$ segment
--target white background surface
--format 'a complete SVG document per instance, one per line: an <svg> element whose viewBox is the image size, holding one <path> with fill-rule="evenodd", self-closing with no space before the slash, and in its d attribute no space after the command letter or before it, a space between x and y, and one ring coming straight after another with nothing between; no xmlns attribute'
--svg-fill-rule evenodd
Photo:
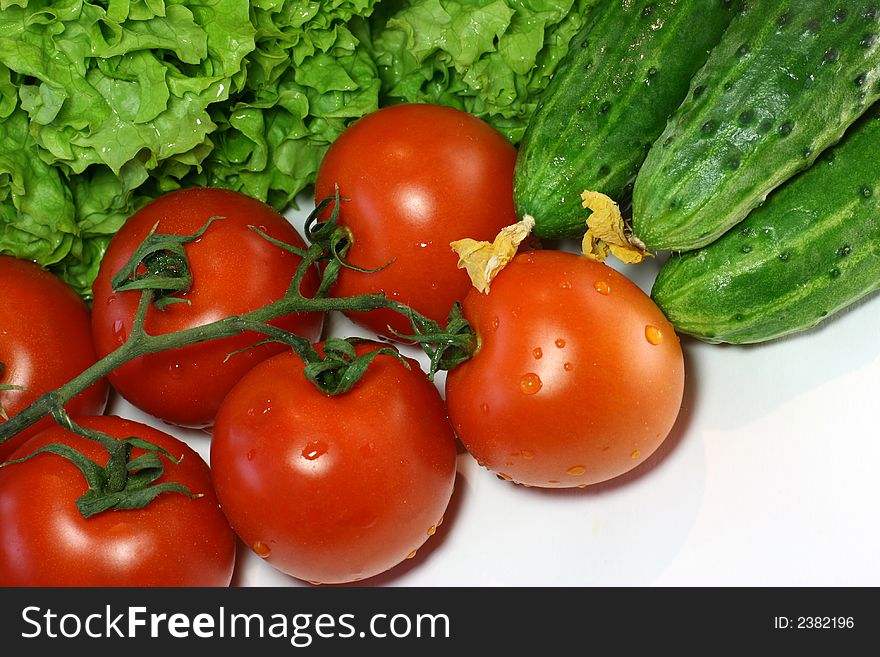
<svg viewBox="0 0 880 657"><path fill-rule="evenodd" d="M459 454L456 488L443 524L413 558L387 573L362 582L360 586L597 586L880 585L880 475L880 431L877 412L880 400L880 298L872 297L814 330L776 342L749 347L710 345L683 337L686 366L685 398L679 421L660 450L637 469L615 480L581 490L542 490L517 486L482 468L466 453ZM234 586L299 586L303 583L280 573L240 544ZM204 433L168 427L114 397L109 411L159 427L182 438L208 459L209 437ZM660 262L618 268L648 291ZM342 337L365 334L339 316L329 323L331 333ZM301 226L302 213L291 213L293 224ZM419 352L404 349L425 363ZM441 391L445 377L436 377Z"/></svg>

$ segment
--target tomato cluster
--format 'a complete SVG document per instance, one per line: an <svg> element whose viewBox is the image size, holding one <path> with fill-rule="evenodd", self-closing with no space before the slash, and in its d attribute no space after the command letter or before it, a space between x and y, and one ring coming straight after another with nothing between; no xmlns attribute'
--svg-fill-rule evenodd
<svg viewBox="0 0 880 657"><path fill-rule="evenodd" d="M69 402L66 410L78 422L23 433L1 446L0 457L16 460L0 470L0 585L229 585L237 541L282 572L314 584L352 582L382 573L411 557L440 526L455 486L457 443L501 479L537 487L584 487L625 473L650 457L670 432L681 405L684 377L682 350L673 328L646 294L613 268L567 251L541 250L520 253L496 276L487 294L474 289L448 243L465 237L488 241L514 221L512 182L516 150L486 124L458 110L424 104L385 108L356 122L330 147L316 179L315 201L341 230L335 283L325 279L329 266L310 263L307 243L283 216L257 200L221 189L183 189L160 197L132 216L110 243L93 288L92 312L54 277L33 265L0 257L0 277L14 281L12 301L0 306L0 402L7 417L120 347L137 331L153 336L193 335L212 322L270 306L289 296L294 281L302 299L325 293L338 301L377 292L416 311L420 324L396 307L349 313L366 338L345 343L322 342L324 312L291 312L275 318L263 332L249 325L218 338L138 356L108 373L111 388L141 410L173 426L198 427L210 433L210 467L184 443L164 431L117 417L102 417L108 387L102 380ZM113 468L116 451L87 439L90 430L130 443L130 477L175 485L139 509L122 504L85 519L77 506L92 493L84 468ZM120 289L118 277L145 240L157 233L181 236L191 282L179 291ZM467 325L468 359L449 370L443 396L416 360L403 356L388 338L407 343L430 323L442 328L457 301ZM144 257L133 269L132 282L169 263ZM280 340L278 328L300 337Z"/></svg>

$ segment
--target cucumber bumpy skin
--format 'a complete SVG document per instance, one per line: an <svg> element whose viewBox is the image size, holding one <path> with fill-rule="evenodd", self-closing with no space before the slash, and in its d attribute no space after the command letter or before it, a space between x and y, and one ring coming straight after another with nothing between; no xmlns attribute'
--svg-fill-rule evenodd
<svg viewBox="0 0 880 657"><path fill-rule="evenodd" d="M790 180L773 193L762 207L753 211L745 221L705 248L670 257L661 269L652 289L652 297L679 331L709 342L746 343L762 342L807 329L880 288L880 166L876 163L880 150L880 102L852 127L839 144L825 152L811 168Z"/></svg>
<svg viewBox="0 0 880 657"><path fill-rule="evenodd" d="M668 117L686 96L690 79L705 61L738 8L739 0L614 0L601 2L594 7L547 88L521 142L514 177L514 194L519 216L532 215L536 220L535 234L542 238L578 237L584 234L589 211L582 208L580 194L586 189L602 192L618 202L628 201L632 184L650 145L664 129Z"/></svg>
<svg viewBox="0 0 880 657"><path fill-rule="evenodd" d="M750 0L746 9L735 17L705 65L693 78L690 92L651 149L637 177L633 195L633 233L651 249L679 251L703 247L740 221L776 187L799 171L807 168L824 149L838 141L844 132L880 95L880 0Z"/></svg>

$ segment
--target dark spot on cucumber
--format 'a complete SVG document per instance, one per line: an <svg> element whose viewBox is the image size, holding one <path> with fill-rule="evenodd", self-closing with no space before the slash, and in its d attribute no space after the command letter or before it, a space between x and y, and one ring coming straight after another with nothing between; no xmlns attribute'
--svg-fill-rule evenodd
<svg viewBox="0 0 880 657"><path fill-rule="evenodd" d="M654 67L650 67L647 72L648 77L653 77L657 74L657 69Z"/></svg>
<svg viewBox="0 0 880 657"><path fill-rule="evenodd" d="M806 147L803 151L802 155L804 158L808 158L812 156L813 152L813 151L812 147Z"/></svg>
<svg viewBox="0 0 880 657"><path fill-rule="evenodd" d="M851 254L853 248L849 245L843 245L837 249L835 253L839 257L845 257Z"/></svg>
<svg viewBox="0 0 880 657"><path fill-rule="evenodd" d="M870 198L872 195L872 190L868 187L866 186L861 189L861 193L864 198Z"/></svg>
<svg viewBox="0 0 880 657"><path fill-rule="evenodd" d="M700 97L705 91L706 87L703 85L697 85L699 86L695 87L692 93L692 97L695 99Z"/></svg>
<svg viewBox="0 0 880 657"><path fill-rule="evenodd" d="M593 65L592 59L584 65L584 68L586 71L590 71L592 69Z"/></svg>
<svg viewBox="0 0 880 657"><path fill-rule="evenodd" d="M781 261L785 262L789 260L790 258L790 253L788 252L781 252L778 257Z"/></svg>
<svg viewBox="0 0 880 657"><path fill-rule="evenodd" d="M673 136L669 136L663 141L662 145L663 147L667 147L671 144L673 140Z"/></svg>
<svg viewBox="0 0 880 657"><path fill-rule="evenodd" d="M782 28L789 24L791 20L791 12L787 12L777 17L777 27Z"/></svg>
<svg viewBox="0 0 880 657"><path fill-rule="evenodd" d="M806 30L808 34L816 34L819 32L821 25L819 19L814 17L808 20L806 24Z"/></svg>
<svg viewBox="0 0 880 657"><path fill-rule="evenodd" d="M877 38L876 34L865 34L859 42L859 46L865 49L869 49L873 47L875 43Z"/></svg>
<svg viewBox="0 0 880 657"><path fill-rule="evenodd" d="M734 320L738 322L740 322L744 321L745 317L742 313L736 313L734 316Z"/></svg>
<svg viewBox="0 0 880 657"><path fill-rule="evenodd" d="M602 165L599 169L598 171L598 175L602 177L607 176L610 172L610 167L606 165Z"/></svg>
<svg viewBox="0 0 880 657"><path fill-rule="evenodd" d="M825 53L823 57L823 63L833 63L839 60L840 54L839 50L836 48L829 48Z"/></svg>
<svg viewBox="0 0 880 657"><path fill-rule="evenodd" d="M747 245L743 245L740 249L742 253L746 254L751 252L752 248L751 246Z"/></svg>
<svg viewBox="0 0 880 657"><path fill-rule="evenodd" d="M654 11L654 5L648 5L643 8L641 16L642 15L643 18L650 18L652 15Z"/></svg>
<svg viewBox="0 0 880 657"><path fill-rule="evenodd" d="M715 122L711 121L707 121L702 125L701 130L704 134L709 134L713 132L716 128Z"/></svg>
<svg viewBox="0 0 880 657"><path fill-rule="evenodd" d="M834 13L832 17L832 22L835 24L841 24L846 20L848 16L848 11L842 7L837 9Z"/></svg>
<svg viewBox="0 0 880 657"><path fill-rule="evenodd" d="M727 82L723 85L723 89L726 91L732 90L733 86L732 82Z"/></svg>
<svg viewBox="0 0 880 657"><path fill-rule="evenodd" d="M737 58L742 58L748 55L750 51L749 45L745 43L740 45L735 54Z"/></svg>
<svg viewBox="0 0 880 657"><path fill-rule="evenodd" d="M865 83L867 79L867 73L863 73L859 75L854 79L854 84L859 87L862 87Z"/></svg>
<svg viewBox="0 0 880 657"><path fill-rule="evenodd" d="M732 170L738 169L741 163L739 158L735 156L731 156L727 161L727 167Z"/></svg>
<svg viewBox="0 0 880 657"><path fill-rule="evenodd" d="M739 116L739 121L741 125L747 125L753 122L755 115L753 110L746 110L741 112Z"/></svg>
<svg viewBox="0 0 880 657"><path fill-rule="evenodd" d="M877 15L877 8L873 7L866 10L863 15L864 19L868 21L874 21Z"/></svg>
<svg viewBox="0 0 880 657"><path fill-rule="evenodd" d="M597 113L599 115L603 115L607 113L610 109L611 105L609 101L605 100L600 106Z"/></svg>
<svg viewBox="0 0 880 657"><path fill-rule="evenodd" d="M841 271L837 268L833 268L830 272L831 279L832 278L837 278L841 275Z"/></svg>
<svg viewBox="0 0 880 657"><path fill-rule="evenodd" d="M784 122L779 126L778 130L778 134L782 136L788 136L792 131L794 125L790 122Z"/></svg>
<svg viewBox="0 0 880 657"><path fill-rule="evenodd" d="M773 127L773 123L771 119L763 119L760 123L758 127L759 132L766 133L770 131Z"/></svg>

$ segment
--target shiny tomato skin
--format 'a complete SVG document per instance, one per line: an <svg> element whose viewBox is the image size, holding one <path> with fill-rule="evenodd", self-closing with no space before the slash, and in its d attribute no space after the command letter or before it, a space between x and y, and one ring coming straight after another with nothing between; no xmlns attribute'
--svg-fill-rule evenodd
<svg viewBox="0 0 880 657"><path fill-rule="evenodd" d="M97 359L92 340L89 308L83 300L63 281L34 263L0 254L0 280L4 286L0 306L0 363L4 364L0 376L0 385L21 386L22 390L0 390L0 406L9 418L17 414L44 393L56 389L93 364ZM108 398L107 380L102 379L70 401L65 407L72 414L99 414L103 412ZM0 445L0 462L4 461L24 441L52 424L52 419L44 419Z"/></svg>
<svg viewBox="0 0 880 657"><path fill-rule="evenodd" d="M331 397L320 392L304 377L301 359L288 352L269 359L250 371L226 398L218 415L211 444L211 460L216 490L229 520L243 542L277 569L299 579L315 583L342 583L360 580L388 570L415 553L440 524L454 486L457 449L440 394L412 360L408 369L393 356L379 355L350 392ZM377 347L361 345L359 352Z"/></svg>
<svg viewBox="0 0 880 657"><path fill-rule="evenodd" d="M575 254L553 251L537 251L517 256L492 282L489 294L471 292L463 302L464 316L474 325L480 345L475 357L449 372L446 381L446 398L451 421L462 443L479 462L503 478L531 486L568 487L595 484L623 474L643 462L659 447L674 425L682 403L684 380L683 353L673 328L650 298L628 279L610 267Z"/></svg>
<svg viewBox="0 0 880 657"><path fill-rule="evenodd" d="M458 109L428 104L401 104L380 109L355 121L331 146L320 164L315 187L316 201L333 195L336 184L344 200L340 209L340 222L350 230L354 240L346 259L361 268L374 269L387 264L383 270L369 274L343 268L331 293L339 297L379 291L408 305L443 325L453 304L465 296L471 284L465 272L457 268L458 259L448 246L452 241L464 238L491 241L502 227L517 222L513 199L513 172L517 150L489 124ZM413 333L409 321L393 311L381 310L349 314L352 320L378 335L391 336L387 325L404 334Z"/></svg>
<svg viewBox="0 0 880 657"><path fill-rule="evenodd" d="M253 225L278 240L302 249L305 241L281 214L262 202L233 191L211 188L189 188L172 192L153 201L132 216L111 240L93 287L93 331L98 352L103 356L117 348L130 334L140 295L139 291L112 292L110 279L126 262L158 221L157 232L189 236L202 228L211 216L219 216L201 238L185 246L194 280L190 291L182 296L188 303L175 303L162 310L150 307L144 327L149 334L162 334L202 325L230 315L245 313L282 298L301 258L272 244L248 227ZM228 355L258 342L263 336L249 333L140 357L120 367L109 376L112 386L136 407L170 423L195 428L209 428L225 394L244 373L259 362L285 348L279 344L267 344ZM319 338L323 323L322 314L291 314L272 322L311 340ZM309 271L301 289L306 296L314 294L318 281L317 272Z"/></svg>
<svg viewBox="0 0 880 657"><path fill-rule="evenodd" d="M88 488L82 473L70 462L54 454L41 454L26 462L9 465L0 472L0 586L139 586L229 586L233 573L236 539L219 507L206 462L181 440L148 426L114 416L78 418L79 424L121 438L136 436L161 446L182 460L176 465L162 457L165 471L158 482L173 481L187 485L192 493L203 495L193 499L178 493L163 493L142 509L108 511L84 519L74 503ZM12 455L18 459L51 442L71 445L103 466L107 460L107 451L94 442L69 433L56 425L32 438ZM135 448L134 457L143 452Z"/></svg>

